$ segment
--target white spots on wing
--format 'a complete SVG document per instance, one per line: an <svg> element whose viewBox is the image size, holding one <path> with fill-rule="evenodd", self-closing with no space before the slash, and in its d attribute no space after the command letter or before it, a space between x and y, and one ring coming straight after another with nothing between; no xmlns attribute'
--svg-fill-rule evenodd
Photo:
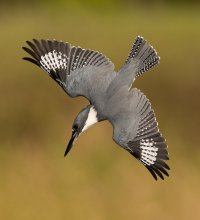
<svg viewBox="0 0 200 220"><path fill-rule="evenodd" d="M68 62L69 58L68 58L65 53L64 55L62 52L58 52L54 50L52 51L54 52L49 52L43 56L41 56L41 60L40 62L42 66L43 69L50 73L51 70L56 71L56 69L66 69Z"/></svg>
<svg viewBox="0 0 200 220"><path fill-rule="evenodd" d="M92 106L89 111L88 116L86 120L85 124L82 130L82 133L84 131L97 122L98 122L97 116L97 112L93 106Z"/></svg>
<svg viewBox="0 0 200 220"><path fill-rule="evenodd" d="M159 132L158 125L158 124L155 117L153 118L155 119L151 119L147 118L145 123L145 121L142 121L142 125L140 122L138 128L136 135L136 137L141 137L145 135L152 129L154 129L154 133L155 131ZM147 116L148 118L148 115Z"/></svg>
<svg viewBox="0 0 200 220"><path fill-rule="evenodd" d="M72 64L72 66L71 70L74 71L78 68L77 67L79 56L76 56Z"/></svg>
<svg viewBox="0 0 200 220"><path fill-rule="evenodd" d="M59 56L55 50L53 51L53 55L55 63L55 64L57 67L60 66L59 59L60 54Z"/></svg>
<svg viewBox="0 0 200 220"><path fill-rule="evenodd" d="M90 65L101 67L99 66L113 65L107 58L98 52L91 51L87 53L81 52L77 55L73 55L73 53L69 52L68 56L60 51L53 50L40 57L40 63L42 68L49 73L52 71L60 70L65 69L68 73L69 74L72 70L72 72L79 68L81 68L87 66L92 66Z"/></svg>
<svg viewBox="0 0 200 220"><path fill-rule="evenodd" d="M149 166L154 164L155 163L158 149L159 148L155 147L156 142L153 141L153 139L144 139L140 140L141 156L140 160L145 164Z"/></svg>

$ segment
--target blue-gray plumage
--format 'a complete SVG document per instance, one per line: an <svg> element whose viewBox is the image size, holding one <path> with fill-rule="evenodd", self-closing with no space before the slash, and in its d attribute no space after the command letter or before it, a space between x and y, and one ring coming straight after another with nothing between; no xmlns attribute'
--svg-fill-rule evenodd
<svg viewBox="0 0 200 220"><path fill-rule="evenodd" d="M37 65L47 72L64 90L70 97L83 96L89 100L90 104L79 113L74 122L72 128L72 136L65 152L65 157L73 145L74 141L78 138L79 134L97 122L107 120L113 125L113 140L143 163L146 167L157 181L157 175L164 180L163 174L168 175L169 166L164 161L169 159L168 156L167 146L165 140L159 131L154 112L149 101L141 91L132 87L134 80L149 69L159 63L159 58L154 48L147 43L142 37L138 36L135 40L128 57L123 67L117 72L114 71L114 66L112 62L102 54L96 51L84 49L72 46L71 44L60 41L52 40L33 40L33 42L27 41L31 49L24 47L22 48L33 57L31 58L27 57L23 58Z"/></svg>

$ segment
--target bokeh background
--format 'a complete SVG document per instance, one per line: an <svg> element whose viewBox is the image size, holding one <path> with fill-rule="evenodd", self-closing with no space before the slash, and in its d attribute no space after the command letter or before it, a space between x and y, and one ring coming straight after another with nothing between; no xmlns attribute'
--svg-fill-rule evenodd
<svg viewBox="0 0 200 220"><path fill-rule="evenodd" d="M200 6L197 1L173 1L121 0L53 1L16 1L9 0L0 2L0 152L0 219L7 220L38 220L73 219L112 220L130 220L134 219L163 220L175 219L177 220L200 219L200 149L199 142L200 106L199 101L200 87ZM71 125L76 114L89 103L82 98L70 99L50 77L37 67L21 59L26 53L20 48L25 45L25 41L34 38L62 39L76 45L101 51L114 62L117 70L122 66L129 52L132 42L137 35L141 35L155 47L161 57L161 64L137 79L134 86L142 90L151 101L159 122L161 131L167 139L170 155L170 177L156 182L142 165L112 141L112 128L108 122L99 123L80 136L67 158L63 157L65 147L71 135Z"/></svg>

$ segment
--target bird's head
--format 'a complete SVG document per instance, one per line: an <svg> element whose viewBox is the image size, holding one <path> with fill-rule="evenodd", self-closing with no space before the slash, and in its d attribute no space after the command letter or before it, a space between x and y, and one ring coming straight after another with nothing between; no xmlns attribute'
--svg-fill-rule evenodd
<svg viewBox="0 0 200 220"><path fill-rule="evenodd" d="M90 105L85 108L81 110L75 119L73 124L72 127L72 135L65 152L64 156L66 156L71 149L75 141L81 133L97 122L98 122L97 113L97 112L94 107L95 106Z"/></svg>

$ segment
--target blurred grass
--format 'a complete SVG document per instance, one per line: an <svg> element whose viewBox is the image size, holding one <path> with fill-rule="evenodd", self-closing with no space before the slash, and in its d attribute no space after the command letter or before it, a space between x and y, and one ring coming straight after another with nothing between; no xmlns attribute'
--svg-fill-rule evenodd
<svg viewBox="0 0 200 220"><path fill-rule="evenodd" d="M195 220L200 218L199 201L200 167L200 151L198 142L200 105L199 100L200 89L199 84L200 20L199 7L185 7L179 9L170 7L141 8L135 7L112 7L108 4L105 8L85 7L78 5L62 4L62 7L42 3L38 7L36 3L32 6L1 7L0 23L1 31L0 39L1 57L0 92L1 107L0 112L0 168L2 180L0 182L0 219L49 219L89 219L100 220L107 219L111 220L134 219L176 219L187 220L191 217ZM165 136L169 145L171 170L170 177L163 181L155 182L145 168L112 141L112 130L110 125L105 122L98 124L81 136L67 158L63 158L65 146L71 134L71 125L75 116L88 102L81 98L71 99L44 73L40 69L21 60L25 53L21 49L26 40L34 38L52 38L61 39L83 47L98 50L107 55L115 64L118 70L126 58L134 38L138 35L142 35L156 48L161 57L161 64L136 81L135 86L143 91L151 101L156 113L160 126L161 131Z"/></svg>

